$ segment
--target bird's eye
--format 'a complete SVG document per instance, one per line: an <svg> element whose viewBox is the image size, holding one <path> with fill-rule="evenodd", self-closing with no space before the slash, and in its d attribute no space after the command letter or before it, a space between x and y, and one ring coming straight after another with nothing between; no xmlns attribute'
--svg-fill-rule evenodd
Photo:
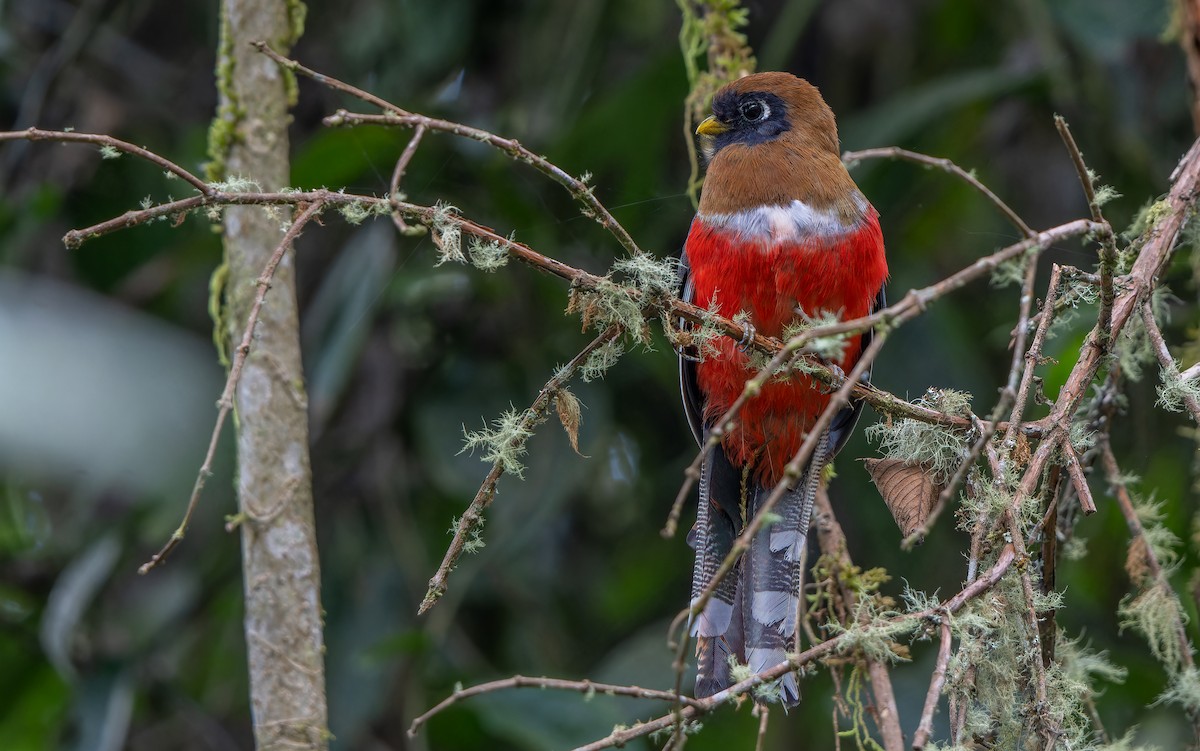
<svg viewBox="0 0 1200 751"><path fill-rule="evenodd" d="M746 120L752 122L756 122L764 120L769 116L770 112L769 108L764 103L759 100L751 100L740 105L739 110L740 115Z"/></svg>

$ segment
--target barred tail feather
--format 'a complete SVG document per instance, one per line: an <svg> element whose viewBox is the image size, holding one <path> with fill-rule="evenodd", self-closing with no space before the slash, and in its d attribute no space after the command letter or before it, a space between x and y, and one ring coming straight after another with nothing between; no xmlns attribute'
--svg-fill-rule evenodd
<svg viewBox="0 0 1200 751"><path fill-rule="evenodd" d="M689 536L689 544L696 550L691 602L695 603L712 580L721 564L731 550L736 534L733 520L728 513L729 504L736 508L740 485L738 474L729 464L720 448L716 448L703 463L699 485L700 498L697 521ZM697 671L696 694L699 698L709 696L731 685L731 657L740 658L743 648L739 616L735 617L735 600L738 590L738 567L721 580L703 609L691 622L691 634L697 637Z"/></svg>
<svg viewBox="0 0 1200 751"><path fill-rule="evenodd" d="M802 561L813 504L821 473L828 459L828 435L823 435L820 440L800 485L786 492L776 506L779 520L760 531L751 542L744 564L742 584L750 597L742 597L747 666L755 673L760 673L786 661L788 652L797 650L797 621L803 574ZM795 673L788 673L779 682L780 700L787 708L799 702L799 687ZM756 515L771 493L771 488L756 488L751 509Z"/></svg>

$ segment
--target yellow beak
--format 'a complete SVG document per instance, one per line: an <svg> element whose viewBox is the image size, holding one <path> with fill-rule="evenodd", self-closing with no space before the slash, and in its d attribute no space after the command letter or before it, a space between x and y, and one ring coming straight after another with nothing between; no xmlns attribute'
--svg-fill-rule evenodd
<svg viewBox="0 0 1200 751"><path fill-rule="evenodd" d="M709 116L700 123L696 130L696 134L707 136L716 136L729 130L730 128L721 122L714 116Z"/></svg>

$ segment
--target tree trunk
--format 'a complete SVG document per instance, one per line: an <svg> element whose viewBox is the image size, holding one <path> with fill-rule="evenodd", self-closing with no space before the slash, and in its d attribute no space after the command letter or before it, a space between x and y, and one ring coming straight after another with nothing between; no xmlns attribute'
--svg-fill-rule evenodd
<svg viewBox="0 0 1200 751"><path fill-rule="evenodd" d="M288 250L274 275L236 393L237 450L245 597L245 624L253 721L257 749L328 747L319 567L313 510L307 422L307 401L301 366L292 248ZM223 0L221 41L217 69L221 101L210 144L216 170L224 179L247 178L270 192L288 185L288 95L295 88L293 79L250 45L263 39L284 54L299 35L304 10L297 0ZM288 213L249 206L227 208L224 217L225 260L228 268L224 327L231 341L238 343L256 293L256 281L283 236Z"/></svg>

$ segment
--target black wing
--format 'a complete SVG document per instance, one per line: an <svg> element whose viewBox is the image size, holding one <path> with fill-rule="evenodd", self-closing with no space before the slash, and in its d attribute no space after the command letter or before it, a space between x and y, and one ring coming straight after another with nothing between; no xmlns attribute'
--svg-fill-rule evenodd
<svg viewBox="0 0 1200 751"><path fill-rule="evenodd" d="M703 420L703 403L697 380L696 363L698 359L698 353L694 347L681 348L679 353L680 375L680 384L685 416L697 444L702 445L706 430ZM691 279L689 263L685 249L680 255L681 288L680 299L691 304L694 300L694 285ZM688 325L683 319L679 319L681 327Z"/></svg>
<svg viewBox="0 0 1200 751"><path fill-rule="evenodd" d="M830 458L837 454L852 434L864 406L862 400L854 399L836 415L829 428L831 452ZM869 313L873 313L886 307L885 289L882 285L876 296ZM866 349L873 339L873 330L868 330L861 335L862 351ZM869 384L871 377L871 368L869 365L862 375L860 381L865 384Z"/></svg>

